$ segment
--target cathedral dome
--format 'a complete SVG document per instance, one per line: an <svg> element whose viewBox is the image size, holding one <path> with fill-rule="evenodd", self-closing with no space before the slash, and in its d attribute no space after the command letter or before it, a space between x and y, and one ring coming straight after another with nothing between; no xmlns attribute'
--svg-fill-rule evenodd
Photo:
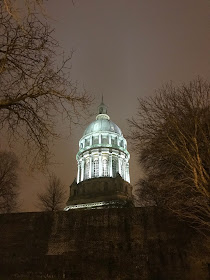
<svg viewBox="0 0 210 280"><path fill-rule="evenodd" d="M122 133L119 127L114 123L111 120L102 118L100 119L98 119L89 124L89 125L86 129L83 135L84 136L91 133L106 132L110 132L115 133L121 136L122 136Z"/></svg>
<svg viewBox="0 0 210 280"><path fill-rule="evenodd" d="M82 137L79 141L79 150L76 156L78 167L77 178L70 188L71 195L65 210L74 209L86 209L110 207L122 207L132 200L132 190L130 185L129 164L130 155L127 149L127 142L122 133L120 128L112 121L107 113L107 108L103 101L103 96L102 101L98 108L98 113L96 116L96 120L90 123L85 130Z"/></svg>
<svg viewBox="0 0 210 280"><path fill-rule="evenodd" d="M85 130L82 137L79 141L79 150L76 157L78 164L77 183L90 179L100 177L116 177L118 172L125 181L130 182L129 169L129 161L130 155L127 149L127 142L122 133L120 128L113 122L111 121L109 116L107 113L107 108L102 99L102 103L98 106L98 113L95 121L91 122Z"/></svg>

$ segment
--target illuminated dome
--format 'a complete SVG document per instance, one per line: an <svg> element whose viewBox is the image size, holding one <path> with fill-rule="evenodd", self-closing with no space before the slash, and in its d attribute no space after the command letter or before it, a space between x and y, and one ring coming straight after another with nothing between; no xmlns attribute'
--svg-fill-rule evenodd
<svg viewBox="0 0 210 280"><path fill-rule="evenodd" d="M118 173L125 181L130 182L129 169L129 161L130 155L127 149L127 142L122 133L120 129L116 124L111 121L109 116L107 113L107 107L104 105L103 100L98 109L98 115L96 116L96 120L89 124L79 142L79 150L76 157L78 164L77 183L90 179L94 178L103 177L116 177Z"/></svg>
<svg viewBox="0 0 210 280"><path fill-rule="evenodd" d="M111 132L115 133L119 135L122 135L122 133L119 127L114 123L111 120L107 119L98 119L94 121L93 121L86 129L83 135L84 136L90 133L107 132Z"/></svg>
<svg viewBox="0 0 210 280"><path fill-rule="evenodd" d="M129 165L130 154L127 150L127 142L118 126L110 120L110 118L107 112L107 107L104 105L102 96L102 102L98 108L98 114L95 121L91 122L86 128L82 137L79 141L79 150L76 157L78 166L77 179L70 185L70 196L64 211L75 209L117 208L133 206L132 187L130 184Z"/></svg>

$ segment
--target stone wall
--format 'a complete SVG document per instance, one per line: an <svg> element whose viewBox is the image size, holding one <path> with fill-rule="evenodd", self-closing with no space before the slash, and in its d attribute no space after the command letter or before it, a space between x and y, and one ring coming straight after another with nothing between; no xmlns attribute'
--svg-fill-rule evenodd
<svg viewBox="0 0 210 280"><path fill-rule="evenodd" d="M66 206L71 205L79 204L96 202L117 200L122 201L128 201L132 202L133 198L132 193L132 187L129 183L122 179L122 178L118 173L115 178L107 177L94 178L83 181L77 184L75 180L70 187L70 196Z"/></svg>
<svg viewBox="0 0 210 280"><path fill-rule="evenodd" d="M177 222L175 218L153 207L146 208L132 208L89 210L74 210L67 212L50 213L50 212L7 214L0 215L0 280L13 279L66 279L77 280L96 279L105 280L111 279L142 280L146 279L157 280L194 280L205 280L209 278L208 266L210 262L207 245L204 239L200 239L181 223Z"/></svg>

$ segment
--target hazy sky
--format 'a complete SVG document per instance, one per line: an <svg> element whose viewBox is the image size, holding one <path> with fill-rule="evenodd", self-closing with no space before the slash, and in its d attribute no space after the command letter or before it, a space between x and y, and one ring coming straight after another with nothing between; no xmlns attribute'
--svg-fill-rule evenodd
<svg viewBox="0 0 210 280"><path fill-rule="evenodd" d="M122 130L124 135L128 134L128 125L126 119L135 115L137 106L137 98L151 95L164 83L171 80L176 84L189 81L199 75L207 79L210 71L209 56L210 35L209 14L209 1L205 0L138 0L79 0L74 0L75 5L69 0L49 0L46 9L48 15L52 18L51 24L55 29L55 35L64 51L68 54L73 48L75 52L72 61L72 78L76 80L95 96L95 102L90 110L95 113L103 92L104 100L108 107L108 112L111 118ZM55 155L54 161L60 163L51 169L63 180L67 189L76 176L77 166L75 157L78 150L78 142L82 135L85 127L79 127L73 130L70 138L57 141L54 147ZM21 188L22 209L27 212L36 210L35 205L36 193L44 188L44 177L40 174L29 175L24 173L21 178ZM131 153L130 170L131 184L135 184L141 172L136 163L133 153Z"/></svg>

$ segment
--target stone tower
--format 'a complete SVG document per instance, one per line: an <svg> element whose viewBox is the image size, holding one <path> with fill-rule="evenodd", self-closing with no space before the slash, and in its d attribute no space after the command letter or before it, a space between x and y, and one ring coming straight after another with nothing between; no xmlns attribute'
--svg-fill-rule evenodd
<svg viewBox="0 0 210 280"><path fill-rule="evenodd" d="M110 118L107 112L107 108L102 99L102 101L98 108L98 113L96 117L96 120L89 124L79 142L79 150L76 157L78 166L77 178L70 187L70 197L64 210L83 208L108 207L121 207L129 204L132 200L132 188L130 184L129 163L130 154L127 150L127 142L118 126L110 120Z"/></svg>

